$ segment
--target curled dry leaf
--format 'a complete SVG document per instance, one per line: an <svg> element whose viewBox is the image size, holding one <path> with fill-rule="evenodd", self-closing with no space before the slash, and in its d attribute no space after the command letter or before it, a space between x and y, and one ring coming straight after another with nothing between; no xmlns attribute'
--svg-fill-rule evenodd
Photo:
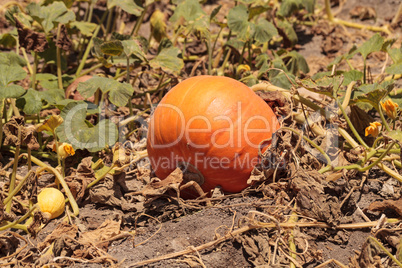
<svg viewBox="0 0 402 268"><path fill-rule="evenodd" d="M358 18L361 20L377 19L376 18L377 16L376 11L373 7L367 6L357 6L350 10L349 13L352 18Z"/></svg>
<svg viewBox="0 0 402 268"><path fill-rule="evenodd" d="M55 240L63 235L70 236L71 238L75 238L77 234L79 228L75 225L71 225L65 222L61 222L53 231L52 233L47 236L43 242L38 243L38 247L41 251L50 245Z"/></svg>
<svg viewBox="0 0 402 268"><path fill-rule="evenodd" d="M145 187L141 192L142 195L146 197L152 197L159 196L164 194L169 190L173 190L177 192L179 191L180 184L183 182L183 174L180 168L176 168L166 179L162 180L155 178L147 185Z"/></svg>
<svg viewBox="0 0 402 268"><path fill-rule="evenodd" d="M67 51L71 48L72 44L72 43L67 33L67 29L66 29L65 25L61 25L60 28L61 26L59 38L57 41L57 34L54 34L53 39L54 43L55 41L56 46L66 51Z"/></svg>
<svg viewBox="0 0 402 268"><path fill-rule="evenodd" d="M397 199L399 200L392 200L376 201L370 204L367 210L374 211L378 211L382 212L387 209L389 209L395 211L401 218L402 216L402 198Z"/></svg>
<svg viewBox="0 0 402 268"><path fill-rule="evenodd" d="M270 259L271 251L269 243L269 237L260 234L248 236L239 236L236 238L242 245L245 251L249 255L248 259L255 267L264 265L268 263Z"/></svg>
<svg viewBox="0 0 402 268"><path fill-rule="evenodd" d="M3 131L5 138L3 145L21 145L21 141L28 146L31 150L35 150L39 149L39 145L34 134L36 129L32 126L25 127L25 122L23 116L13 116L3 127ZM21 130L21 140L18 140L18 128L22 129Z"/></svg>
<svg viewBox="0 0 402 268"><path fill-rule="evenodd" d="M276 92L266 91L256 91L255 93L261 98L274 110L275 114L280 115L287 116L291 111L291 107L290 103L282 93L275 91Z"/></svg>
<svg viewBox="0 0 402 268"><path fill-rule="evenodd" d="M0 235L0 257L4 257L12 254L16 251L20 243L20 240L15 236L14 236L12 232L6 232L1 234Z"/></svg>
<svg viewBox="0 0 402 268"><path fill-rule="evenodd" d="M95 173L91 167L92 163L92 157L85 157L78 166L77 170L67 177L65 179L73 195L77 202L78 202L84 199L85 192L88 185L89 184L94 180L95 180Z"/></svg>
<svg viewBox="0 0 402 268"><path fill-rule="evenodd" d="M125 198L124 200L123 194L128 191L127 187L125 183L125 175L127 175L123 172L117 175L113 176L109 174L105 177L103 184L98 184L90 188L89 195L90 193L90 199L92 203L101 204L117 207L120 207L124 211L137 211L142 208L142 204L138 203L129 203Z"/></svg>
<svg viewBox="0 0 402 268"><path fill-rule="evenodd" d="M340 207L340 203L337 197L326 194L325 188L329 186L325 180L323 175L314 170L311 171L299 169L296 173L292 181L291 186L292 190L296 193L296 198L298 210L304 215L315 219L319 221L323 221L331 225L336 225L339 223L341 214Z"/></svg>
<svg viewBox="0 0 402 268"><path fill-rule="evenodd" d="M98 245L102 243L102 242L106 242L106 249L107 247L110 239L120 234L120 232L121 220L117 221L116 221L108 219L102 223L96 230L86 232L81 234L79 239L78 240L79 242L83 244Z"/></svg>
<svg viewBox="0 0 402 268"><path fill-rule="evenodd" d="M36 32L26 27L15 17L14 17L16 24L20 46L25 48L28 52L32 50L36 52L44 52L45 50L49 48L48 41L47 43L46 35L43 33Z"/></svg>

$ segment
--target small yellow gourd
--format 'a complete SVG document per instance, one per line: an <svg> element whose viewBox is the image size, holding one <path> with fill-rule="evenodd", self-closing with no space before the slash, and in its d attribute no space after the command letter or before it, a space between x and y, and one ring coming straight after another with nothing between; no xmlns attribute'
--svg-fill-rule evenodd
<svg viewBox="0 0 402 268"><path fill-rule="evenodd" d="M39 193L38 198L38 204L41 211L44 217L49 220L55 218L59 216L64 212L65 206L65 198L63 194L58 189L52 188L45 188Z"/></svg>

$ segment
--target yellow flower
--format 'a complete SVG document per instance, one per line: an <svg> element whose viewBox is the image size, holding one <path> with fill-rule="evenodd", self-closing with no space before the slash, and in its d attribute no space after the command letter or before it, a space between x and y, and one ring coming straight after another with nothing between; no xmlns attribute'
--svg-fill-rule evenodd
<svg viewBox="0 0 402 268"><path fill-rule="evenodd" d="M75 152L73 148L70 144L66 143L59 143L58 152L59 156L63 159L64 159L69 156L71 156L75 154ZM54 144L53 147L53 151L56 151L56 144Z"/></svg>
<svg viewBox="0 0 402 268"><path fill-rule="evenodd" d="M371 134L373 137L377 137L381 128L381 123L377 122L370 123L370 127L369 125L365 130L365 136L367 136Z"/></svg>
<svg viewBox="0 0 402 268"><path fill-rule="evenodd" d="M57 115L53 115L48 119L46 120L42 123L37 125L36 127L36 131L39 132L46 130L51 132L53 133L57 127L63 123L63 119L61 116Z"/></svg>
<svg viewBox="0 0 402 268"><path fill-rule="evenodd" d="M395 119L397 115L397 108L399 107L397 103L393 102L390 98L383 103L381 101L381 105L384 111L386 112L387 116L391 118L391 119Z"/></svg>

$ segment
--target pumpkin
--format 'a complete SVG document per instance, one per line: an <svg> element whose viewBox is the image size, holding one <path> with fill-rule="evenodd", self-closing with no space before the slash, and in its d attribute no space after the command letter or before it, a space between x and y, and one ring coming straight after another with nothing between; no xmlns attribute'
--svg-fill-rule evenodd
<svg viewBox="0 0 402 268"><path fill-rule="evenodd" d="M53 188L45 188L39 193L38 198L38 204L41 211L44 217L45 218L49 220L55 218L59 216L64 212L65 206L65 200L64 196L60 190Z"/></svg>
<svg viewBox="0 0 402 268"><path fill-rule="evenodd" d="M270 138L279 127L278 120L270 107L248 87L242 83L231 78L218 76L197 76L185 80L174 87L167 93L156 108L151 118L148 131L147 144L148 155L154 172L159 178L164 179L179 166L186 167L191 171L202 175L198 182L203 190L207 192L220 185L222 190L228 192L239 192L249 186L247 181L253 168L260 160L258 154L261 142ZM262 150L266 150L266 146Z"/></svg>

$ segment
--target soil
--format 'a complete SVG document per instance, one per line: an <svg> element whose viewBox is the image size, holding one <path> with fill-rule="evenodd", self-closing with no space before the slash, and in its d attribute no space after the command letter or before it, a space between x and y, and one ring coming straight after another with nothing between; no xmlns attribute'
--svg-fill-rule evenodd
<svg viewBox="0 0 402 268"><path fill-rule="evenodd" d="M395 200L401 199L401 184L391 178L378 169L374 168L365 174L344 172L339 180L328 182L313 172L306 175L293 173L293 177L283 177L278 181L260 183L238 194L219 196L211 200L212 204L208 204L205 200L199 203L189 201L179 202L174 194L164 194L155 200L149 199L140 207L133 206L134 200L144 202L144 196L135 197L123 194L137 191L142 183L150 180L149 171L136 176L127 176L122 184L116 178L110 178L114 187L121 189L121 194L105 200L94 202L89 197L81 202L79 218L75 222L81 232L95 231L107 220L113 220L120 223L120 234L132 234L116 240L101 248L103 253L103 258L86 262L65 258L63 264L73 267L137 267L137 263L165 256L165 259L138 266L148 267L287 267L289 260L285 253L289 251L286 244L290 231L284 229L280 231L275 228L254 227L236 236L230 236L220 243L199 250L195 249L226 235L247 223L251 224L250 212L255 211L280 218L283 223L291 213L295 200L302 202L304 198L314 200L310 212L306 210L299 222L313 218L329 225L322 227L299 227L294 230L298 259L304 263L302 267L314 267L332 259L354 268L367 240L374 232L373 226L363 228L337 229L336 225L379 220L382 214L390 218L402 218L396 211L390 208L377 213L368 209L374 201ZM326 35L318 35L310 27L301 27L297 29L299 40L297 51L305 57L310 67L310 75L325 70L327 65L337 56L349 50L354 44L358 45L365 41L371 33L342 27ZM334 12L340 10L337 17L347 20L363 22L359 19L351 18L350 11L359 6L372 7L376 12L376 19L362 21L370 25L382 25L392 19L400 3L394 0L371 0L362 2L357 0L342 1L340 8L338 4L332 8ZM37 243L42 242L61 224L61 220L53 220L34 238L29 238L28 248L32 249ZM341 45L334 51L327 51L323 44L328 39L339 39L342 34ZM368 62L373 72L382 69L383 59L372 55ZM319 212L327 203L329 214L314 218L312 213ZM205 9L212 10L221 1L208 1ZM306 179L323 182L317 187L305 184ZM270 223L270 217L256 216L259 222ZM33 262L45 253L37 249L34 253ZM170 257L166 255L187 250L192 250L178 256ZM224 1L223 10L231 7L231 1ZM27 172L26 167L19 169L18 174L24 176ZM145 24L140 31L149 32L149 24ZM80 250L94 251L93 247L86 246ZM332 262L325 267L339 267ZM315 197L312 190L316 190L321 194ZM366 181L363 186L359 187L363 177ZM318 1L317 5L323 7L323 1ZM74 246L65 242L65 248ZM394 255L396 250L388 246ZM357 56L353 61L362 61ZM0 181L0 186L4 186L5 181ZM56 260L51 265L57 267ZM0 236L0 249L2 241Z"/></svg>

